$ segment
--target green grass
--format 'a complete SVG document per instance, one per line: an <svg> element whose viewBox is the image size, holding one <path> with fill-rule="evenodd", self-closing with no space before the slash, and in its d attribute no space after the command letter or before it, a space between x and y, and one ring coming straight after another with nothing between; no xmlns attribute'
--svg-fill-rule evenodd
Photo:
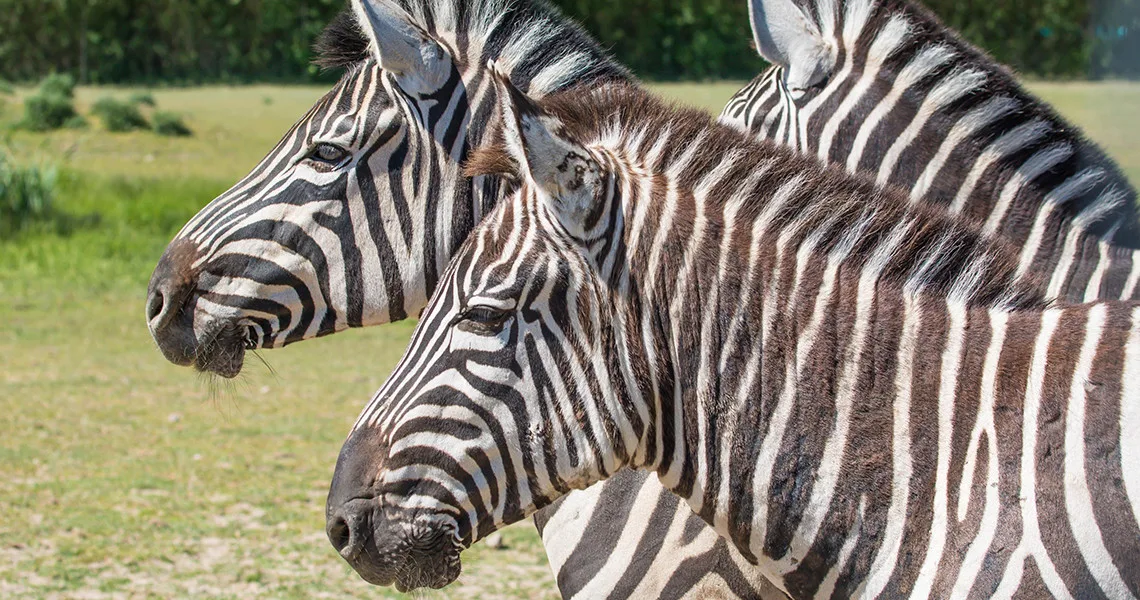
<svg viewBox="0 0 1140 600"><path fill-rule="evenodd" d="M153 91L158 107L185 115L195 137L167 139L146 131L112 135L98 127L41 134L15 132L9 141L19 161L50 159L62 165L56 217L0 244L0 462L0 597L94 596L98 593L143 597L390 597L394 592L368 587L337 557L324 537L323 503L336 454L355 417L401 353L412 327L409 323L347 333L261 354L273 371L252 359L247 374L234 384L217 384L165 363L149 338L143 319L144 292L150 272L170 237L203 205L246 173L324 90L316 88L248 87ZM1104 145L1134 179L1140 179L1140 84L1035 84L1031 86ZM509 529L505 551L477 547L465 555L465 575L457 586L427 597L554 597L553 583L536 535L528 523ZM674 84L657 86L666 95L716 112L740 85L729 83L708 85ZM95 99L109 94L124 97L137 90L80 88L76 103L85 115ZM16 119L23 111L11 106L0 118Z"/></svg>

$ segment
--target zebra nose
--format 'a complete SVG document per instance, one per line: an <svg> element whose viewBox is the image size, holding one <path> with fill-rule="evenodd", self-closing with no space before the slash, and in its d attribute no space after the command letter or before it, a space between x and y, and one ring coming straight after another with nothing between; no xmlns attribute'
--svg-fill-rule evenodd
<svg viewBox="0 0 1140 600"><path fill-rule="evenodd" d="M197 275L193 265L200 255L195 243L183 240L177 240L171 244L158 262L149 284L146 306L146 316L149 330L167 359L179 365L190 365L193 360L196 342L192 329L192 319L183 314L183 307L196 286Z"/></svg>
<svg viewBox="0 0 1140 600"><path fill-rule="evenodd" d="M326 532L332 545L342 556L351 561L351 557L359 548L359 540L366 539L370 511L378 504L375 486L377 477L386 455L386 451L377 431L373 428L361 427L350 434L338 457L326 504Z"/></svg>
<svg viewBox="0 0 1140 600"><path fill-rule="evenodd" d="M377 501L366 499L354 499L336 509L326 523L326 532L330 542L334 548L343 558L351 563L358 557L364 546L364 542L370 538L370 516Z"/></svg>

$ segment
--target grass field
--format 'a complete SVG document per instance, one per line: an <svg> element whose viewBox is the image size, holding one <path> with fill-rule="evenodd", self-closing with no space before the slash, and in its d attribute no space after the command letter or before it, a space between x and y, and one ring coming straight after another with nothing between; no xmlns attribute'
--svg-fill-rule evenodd
<svg viewBox="0 0 1140 600"><path fill-rule="evenodd" d="M165 363L149 338L142 315L146 280L169 238L197 209L244 174L323 90L315 88L246 87L156 91L160 108L185 113L196 137L173 140L142 133L110 135L96 128L45 135L15 133L6 141L19 160L60 162L64 168L58 204L65 217L39 231L0 241L0 536L0 597L386 597L395 593L367 586L336 556L323 535L323 503L337 451L356 415L403 349L410 323L344 334L262 354L272 370L254 361L237 383L220 385ZM1032 87L1106 147L1134 181L1140 180L1140 84L1037 84ZM536 536L527 523L507 530L504 550L477 547L465 555L465 574L456 586L424 597L554 597L553 584ZM728 84L658 86L662 93L716 111L739 86ZM133 90L81 89L78 100L83 107L105 94L125 96ZM18 107L10 105L0 121L15 119Z"/></svg>

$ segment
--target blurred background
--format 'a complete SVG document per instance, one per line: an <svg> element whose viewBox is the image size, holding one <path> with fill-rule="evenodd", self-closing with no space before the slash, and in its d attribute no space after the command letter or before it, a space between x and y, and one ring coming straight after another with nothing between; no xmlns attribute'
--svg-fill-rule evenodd
<svg viewBox="0 0 1140 600"><path fill-rule="evenodd" d="M0 0L0 597L384 597L395 592L367 587L335 554L324 537L323 501L337 452L356 415L402 352L411 323L351 332L262 354L235 383L218 383L167 364L150 341L142 314L147 278L168 241L198 209L246 173L337 76L310 66L310 44L344 2L340 0ZM1140 17L1140 0L933 0L927 4L971 40L1023 74L1032 89L1106 148L1134 181L1140 181L1140 83ZM753 51L744 0L558 0L625 63L662 94L718 112L730 96L765 66ZM554 597L553 585L539 542L529 523L507 530L498 549L480 545L465 558L465 577L438 597Z"/></svg>

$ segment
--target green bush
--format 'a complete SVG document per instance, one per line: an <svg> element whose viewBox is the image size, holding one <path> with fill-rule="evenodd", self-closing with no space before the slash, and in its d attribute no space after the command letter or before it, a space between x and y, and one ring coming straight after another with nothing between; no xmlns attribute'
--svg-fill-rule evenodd
<svg viewBox="0 0 1140 600"><path fill-rule="evenodd" d="M50 218L58 173L53 167L14 165L4 152L0 152L0 233L8 233L21 230L31 222Z"/></svg>
<svg viewBox="0 0 1140 600"><path fill-rule="evenodd" d="M154 108L157 104L155 98L150 92L138 92L131 95L128 100L129 103L137 106L140 105L144 105Z"/></svg>
<svg viewBox="0 0 1140 600"><path fill-rule="evenodd" d="M76 83L74 79L71 75L65 74L53 73L42 80L38 90L40 95L58 95L70 99L74 99L74 90Z"/></svg>
<svg viewBox="0 0 1140 600"><path fill-rule="evenodd" d="M78 116L73 101L69 98L55 94L40 94L27 98L24 103L25 109L25 116L19 126L32 131L49 131L61 128Z"/></svg>
<svg viewBox="0 0 1140 600"><path fill-rule="evenodd" d="M161 136L178 137L183 137L192 135L192 131L186 126L179 114L165 111L156 111L153 116L153 128L154 132Z"/></svg>
<svg viewBox="0 0 1140 600"><path fill-rule="evenodd" d="M0 95L13 95L15 90L12 84L0 78Z"/></svg>
<svg viewBox="0 0 1140 600"><path fill-rule="evenodd" d="M115 132L126 132L149 128L149 124L136 105L128 102L124 102L111 97L103 97L96 102L91 110L92 114L100 118L108 131Z"/></svg>
<svg viewBox="0 0 1140 600"><path fill-rule="evenodd" d="M24 100L25 116L18 126L33 131L51 131L75 122L78 115L74 106L74 79L68 75L51 74L42 81L36 94Z"/></svg>
<svg viewBox="0 0 1140 600"><path fill-rule="evenodd" d="M76 114L63 123L63 128L75 130L80 129L86 129L88 125L87 121L83 116Z"/></svg>

